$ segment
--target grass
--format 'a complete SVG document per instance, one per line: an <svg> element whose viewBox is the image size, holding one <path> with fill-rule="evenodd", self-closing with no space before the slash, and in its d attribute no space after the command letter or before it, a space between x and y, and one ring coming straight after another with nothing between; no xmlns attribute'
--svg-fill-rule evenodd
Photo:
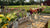
<svg viewBox="0 0 50 28"><path fill-rule="evenodd" d="M26 11L30 9L30 8L34 8L43 7L47 7L44 9L46 10L41 13L46 13L50 14L50 6L46 6L34 5L18 5L20 6L15 5L13 6L7 6L10 8L14 8L21 7L18 9L23 9L23 7ZM5 7L6 7L6 6L5 5Z"/></svg>

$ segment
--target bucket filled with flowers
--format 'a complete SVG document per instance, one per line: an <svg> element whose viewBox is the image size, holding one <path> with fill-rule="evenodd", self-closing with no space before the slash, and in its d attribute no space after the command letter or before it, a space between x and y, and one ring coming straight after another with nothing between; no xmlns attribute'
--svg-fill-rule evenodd
<svg viewBox="0 0 50 28"><path fill-rule="evenodd" d="M44 12L44 8L42 7L38 8L31 8L26 12L30 13L31 19L34 18L35 20L39 20L39 15L43 10ZM33 17L32 18L32 16L33 16Z"/></svg>

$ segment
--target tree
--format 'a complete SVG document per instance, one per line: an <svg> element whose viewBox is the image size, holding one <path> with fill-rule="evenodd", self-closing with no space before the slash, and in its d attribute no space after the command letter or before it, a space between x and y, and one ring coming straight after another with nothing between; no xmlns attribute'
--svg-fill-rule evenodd
<svg viewBox="0 0 50 28"><path fill-rule="evenodd" d="M23 4L24 6L24 1L26 0L18 0L22 6Z"/></svg>
<svg viewBox="0 0 50 28"><path fill-rule="evenodd" d="M17 0L16 5L20 5L20 2L18 1Z"/></svg>
<svg viewBox="0 0 50 28"><path fill-rule="evenodd" d="M47 0L37 0L34 2L38 2L38 3L46 1Z"/></svg>
<svg viewBox="0 0 50 28"><path fill-rule="evenodd" d="M33 6L34 3L34 0L30 0L30 2Z"/></svg>

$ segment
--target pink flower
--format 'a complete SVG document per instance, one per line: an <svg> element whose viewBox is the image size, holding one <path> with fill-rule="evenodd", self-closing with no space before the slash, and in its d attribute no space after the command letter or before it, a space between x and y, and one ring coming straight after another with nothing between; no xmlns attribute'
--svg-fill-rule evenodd
<svg viewBox="0 0 50 28"><path fill-rule="evenodd" d="M12 11L14 8L11 8Z"/></svg>
<svg viewBox="0 0 50 28"><path fill-rule="evenodd" d="M35 12L35 10L32 11Z"/></svg>
<svg viewBox="0 0 50 28"><path fill-rule="evenodd" d="M19 8L14 8L17 9Z"/></svg>
<svg viewBox="0 0 50 28"><path fill-rule="evenodd" d="M10 8L13 9L15 8Z"/></svg>

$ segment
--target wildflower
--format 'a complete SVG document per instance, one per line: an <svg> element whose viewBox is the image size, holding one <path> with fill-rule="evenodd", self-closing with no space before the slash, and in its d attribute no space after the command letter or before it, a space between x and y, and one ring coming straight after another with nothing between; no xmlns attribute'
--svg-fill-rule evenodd
<svg viewBox="0 0 50 28"><path fill-rule="evenodd" d="M14 8L11 8L12 11Z"/></svg>
<svg viewBox="0 0 50 28"><path fill-rule="evenodd" d="M19 8L14 8L17 9Z"/></svg>
<svg viewBox="0 0 50 28"><path fill-rule="evenodd" d="M37 10L34 11L37 12Z"/></svg>

